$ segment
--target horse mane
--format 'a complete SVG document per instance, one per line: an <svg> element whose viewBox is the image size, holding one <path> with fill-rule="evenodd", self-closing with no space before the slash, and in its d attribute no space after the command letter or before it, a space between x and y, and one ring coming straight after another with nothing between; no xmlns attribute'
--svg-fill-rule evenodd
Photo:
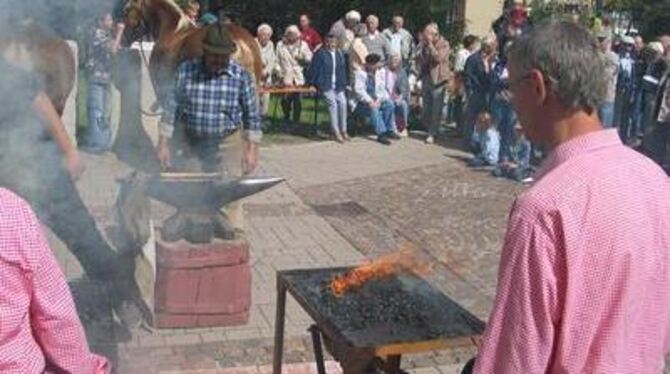
<svg viewBox="0 0 670 374"><path fill-rule="evenodd" d="M175 31L179 33L193 27L193 26L188 19L179 4L177 4L175 0L151 0L154 1L157 7L161 8L166 11L172 16L176 25Z"/></svg>

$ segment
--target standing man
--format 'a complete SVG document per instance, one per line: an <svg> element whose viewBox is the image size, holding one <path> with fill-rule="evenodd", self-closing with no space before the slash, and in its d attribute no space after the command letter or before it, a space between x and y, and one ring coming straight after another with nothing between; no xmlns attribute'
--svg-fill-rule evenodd
<svg viewBox="0 0 670 374"><path fill-rule="evenodd" d="M284 86L301 86L305 84L304 70L311 62L313 55L308 45L300 37L301 33L296 25L289 25L285 31L284 38L277 45L277 55L281 78ZM292 115L293 123L299 123L301 114L301 97L300 93L284 95L281 102L284 115L284 119L287 123Z"/></svg>
<svg viewBox="0 0 670 374"><path fill-rule="evenodd" d="M473 134L474 124L479 114L488 109L491 89L492 79L491 69L496 55L497 47L497 41L495 36L491 35L483 38L480 51L468 57L464 70L466 95L467 95L467 104L464 127L465 144L469 143Z"/></svg>
<svg viewBox="0 0 670 374"><path fill-rule="evenodd" d="M348 51L355 36L354 30L361 21L361 14L355 10L351 10L345 14L345 16L334 23L331 27L329 34L335 35L338 41L338 48L343 51Z"/></svg>
<svg viewBox="0 0 670 374"><path fill-rule="evenodd" d="M659 81L657 101L654 110L649 131L645 135L645 152L660 165L664 165L668 151L668 143L670 140L670 36L666 35L658 38L664 49L663 64L666 70Z"/></svg>
<svg viewBox="0 0 670 374"><path fill-rule="evenodd" d="M391 145L390 139L400 140L394 121L394 105L387 90L385 80L380 68L381 56L374 54L368 54L365 60L364 69L357 69L354 73L354 94L356 102L355 111L363 117L368 118L376 133L378 142L385 145Z"/></svg>
<svg viewBox="0 0 670 374"><path fill-rule="evenodd" d="M571 22L542 23L515 42L509 49L510 89L524 131L532 142L548 147L550 154L537 174L535 185L516 199L511 212L501 257L495 301L474 366L474 373L661 373L669 342L670 310L670 179L655 163L622 144L616 129L604 130L596 111L607 95L606 73L594 39L588 31Z"/></svg>
<svg viewBox="0 0 670 374"><path fill-rule="evenodd" d="M379 20L377 16L373 15L369 15L366 19L367 35L363 37L363 42L367 48L368 52L371 54L378 54L382 59L381 61L384 65L391 53L391 50L389 42L382 34L379 30Z"/></svg>
<svg viewBox="0 0 670 374"><path fill-rule="evenodd" d="M615 105L617 86L617 81L619 70L619 58L617 54L612 51L612 43L611 34L607 32L602 32L597 35L600 53L599 58L604 59L605 63L604 68L606 73L605 78L607 82L607 93L604 101L598 109L598 115L604 127L609 128L614 127L615 113Z"/></svg>
<svg viewBox="0 0 670 374"><path fill-rule="evenodd" d="M116 36L113 36L114 22L110 13L105 13L97 19L96 25L89 36L87 47L86 71L87 75L87 103L88 119L86 135L82 140L81 148L92 153L101 153L110 149L112 140L111 117L111 105L112 57L118 52L124 28L122 23L117 24Z"/></svg>
<svg viewBox="0 0 670 374"><path fill-rule="evenodd" d="M401 58L403 68L407 70L409 67L411 57L414 50L415 44L414 38L410 32L404 28L404 17L397 15L392 18L392 26L384 30L383 33L389 44L391 54L398 54Z"/></svg>
<svg viewBox="0 0 670 374"><path fill-rule="evenodd" d="M158 158L163 168L170 167L172 158L170 148L175 152L181 149L186 157L197 158L203 172L221 172L228 177L237 178L251 173L256 169L258 162L258 146L262 137L261 124L255 85L251 74L230 57L236 50L236 46L224 24L218 23L208 27L203 43L204 57L185 61L177 69L176 84L160 124L160 136L157 151ZM242 229L243 220L241 207L234 203L227 214L232 224L238 229Z"/></svg>
<svg viewBox="0 0 670 374"><path fill-rule="evenodd" d="M319 33L311 26L309 18L307 14L302 14L299 19L299 23L301 34L301 39L306 42L312 52L313 52L322 45L322 39Z"/></svg>
<svg viewBox="0 0 670 374"><path fill-rule="evenodd" d="M618 126L623 141L627 144L637 139L637 129L634 122L635 94L636 59L634 55L634 38L629 36L624 36L621 40L621 45L619 49L619 70L617 78L617 86L615 104L615 122Z"/></svg>
<svg viewBox="0 0 670 374"><path fill-rule="evenodd" d="M347 76L346 61L344 56L341 51L337 49L337 38L330 33L326 38L324 46L318 50L308 71L308 83L317 87L319 94L323 96L328 106L333 135L337 142L341 143L346 140L350 140L347 130L347 101L345 93L347 82Z"/></svg>
<svg viewBox="0 0 670 374"><path fill-rule="evenodd" d="M437 134L442 121L445 96L452 79L452 73L449 66L449 61L450 47L448 41L439 34L438 24L430 23L423 29L416 59L416 64L422 84L422 91L423 107L422 120L424 125L428 131L428 135L426 139L426 144L434 144L434 138Z"/></svg>
<svg viewBox="0 0 670 374"><path fill-rule="evenodd" d="M278 66L274 43L271 39L273 33L273 29L269 25L264 23L258 27L256 40L259 46L263 67L262 76L260 81L263 86L268 87L273 84L273 77L278 71ZM263 117L267 116L269 108L270 93L266 92L259 95L260 113Z"/></svg>

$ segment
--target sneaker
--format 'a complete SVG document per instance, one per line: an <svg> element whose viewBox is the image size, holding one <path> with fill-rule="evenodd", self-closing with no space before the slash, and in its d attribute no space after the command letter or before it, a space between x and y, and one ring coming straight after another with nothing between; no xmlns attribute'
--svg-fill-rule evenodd
<svg viewBox="0 0 670 374"><path fill-rule="evenodd" d="M351 141L352 139L347 133L343 133L343 139L346 141Z"/></svg>
<svg viewBox="0 0 670 374"><path fill-rule="evenodd" d="M391 145L391 141L387 137L383 135L379 135L377 138L377 141L382 144L387 145Z"/></svg>
<svg viewBox="0 0 670 374"><path fill-rule="evenodd" d="M527 177L521 180L520 182L524 184L529 184L533 182L534 182L534 178L530 176L528 177Z"/></svg>
<svg viewBox="0 0 670 374"><path fill-rule="evenodd" d="M407 137L409 136L408 131L409 130L405 129L398 134L402 137Z"/></svg>
<svg viewBox="0 0 670 374"><path fill-rule="evenodd" d="M386 136L389 138L395 140L400 140L401 138L399 134L393 131L391 131L386 134Z"/></svg>
<svg viewBox="0 0 670 374"><path fill-rule="evenodd" d="M434 137L430 135L426 138L425 143L428 144L434 144Z"/></svg>
<svg viewBox="0 0 670 374"><path fill-rule="evenodd" d="M341 144L344 143L344 140L342 136L339 133L335 135L335 138L337 142Z"/></svg>

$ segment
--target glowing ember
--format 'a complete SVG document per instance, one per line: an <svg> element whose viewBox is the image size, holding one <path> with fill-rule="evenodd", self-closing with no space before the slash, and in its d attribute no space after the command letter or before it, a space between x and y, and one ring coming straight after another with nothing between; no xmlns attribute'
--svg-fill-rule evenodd
<svg viewBox="0 0 670 374"><path fill-rule="evenodd" d="M410 251L402 251L383 256L374 261L362 265L351 270L344 274L337 275L331 280L330 287L333 294L338 297L342 297L347 291L359 288L369 281L389 277L399 272L408 271L415 273L426 272L427 266L419 261Z"/></svg>

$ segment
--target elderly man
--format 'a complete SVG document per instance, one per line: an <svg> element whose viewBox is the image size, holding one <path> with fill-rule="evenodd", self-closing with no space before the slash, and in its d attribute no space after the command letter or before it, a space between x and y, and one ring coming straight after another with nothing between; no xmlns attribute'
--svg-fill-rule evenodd
<svg viewBox="0 0 670 374"><path fill-rule="evenodd" d="M304 70L311 62L313 55L307 43L300 39L300 31L296 25L291 25L286 28L284 37L277 45L277 56L282 84L286 86L301 86L305 84ZM292 115L293 123L299 123L301 114L301 96L298 92L293 94L284 95L281 102L284 115L284 119L287 123Z"/></svg>
<svg viewBox="0 0 670 374"><path fill-rule="evenodd" d="M306 14L302 14L299 19L299 23L301 34L301 39L307 43L311 51L315 51L322 44L322 40L321 36L311 25L309 16Z"/></svg>
<svg viewBox="0 0 670 374"><path fill-rule="evenodd" d="M26 202L5 189L0 189L0 284L0 307L2 311L2 328L0 334L0 373L72 373L103 374L111 372L111 368L107 360L90 352L67 282L49 247L40 223Z"/></svg>
<svg viewBox="0 0 670 374"><path fill-rule="evenodd" d="M371 54L376 54L380 56L384 65L391 53L390 43L379 31L379 20L377 16L373 15L369 15L366 19L367 35L362 38L363 42L367 48L368 52Z"/></svg>
<svg viewBox="0 0 670 374"><path fill-rule="evenodd" d="M361 22L361 14L355 10L351 10L345 14L344 18L337 20L331 27L329 34L335 35L338 41L338 48L344 51L348 51L355 36L354 31L355 27Z"/></svg>
<svg viewBox="0 0 670 374"><path fill-rule="evenodd" d="M536 184L518 197L513 205L501 257L495 301L474 366L474 373L662 373L670 322L670 180L652 161L623 145L615 128L604 131L596 109L606 99L607 89L606 71L591 33L571 22L542 23L515 42L509 49L510 91L524 131L532 142L548 147L550 154L536 176Z"/></svg>
<svg viewBox="0 0 670 374"><path fill-rule="evenodd" d="M256 40L259 46L263 67L262 77L261 77L260 81L262 85L267 87L273 85L273 78L278 72L278 66L276 53L274 44L271 39L273 33L273 29L269 25L264 23L258 27ZM270 94L266 92L259 95L260 112L263 117L268 115Z"/></svg>
<svg viewBox="0 0 670 374"><path fill-rule="evenodd" d="M483 111L487 109L489 102L489 95L491 91L492 77L491 70L497 51L497 41L494 35L490 35L482 39L480 52L471 54L466 61L464 72L464 81L467 98L467 104L464 127L465 144L469 143L473 134L474 124L479 114Z"/></svg>
<svg viewBox="0 0 670 374"><path fill-rule="evenodd" d="M437 134L442 121L445 98L446 93L453 77L449 65L450 47L448 41L439 34L438 24L432 23L426 26L421 35L421 39L416 57L416 64L422 84L422 91L423 107L422 120L424 125L428 131L428 135L426 139L426 144L433 144L434 138Z"/></svg>
<svg viewBox="0 0 670 374"><path fill-rule="evenodd" d="M359 69L355 71L354 80L354 95L356 100L355 113L369 119L376 133L378 142L385 145L391 145L390 139L400 140L394 121L394 105L390 98L384 77L380 68L381 56L374 54L369 54L365 60L364 69Z"/></svg>
<svg viewBox="0 0 670 374"><path fill-rule="evenodd" d="M160 123L160 135L157 152L163 169L171 166L172 157L170 147L175 154L182 154L182 162L193 158L199 161L201 170L205 172L221 172L226 176L236 178L251 173L256 169L258 161L258 146L262 137L261 124L255 84L251 74L230 57L236 50L236 46L225 25L221 23L208 26L203 43L204 57L185 61L178 67L175 87ZM243 226L242 210L239 205L231 205L228 213L229 219L236 228L241 230Z"/></svg>
<svg viewBox="0 0 670 374"><path fill-rule="evenodd" d="M403 67L408 68L415 45L414 39L411 33L404 28L404 17L397 15L392 18L392 26L384 30L383 34L386 38L389 44L391 54L398 54L401 58Z"/></svg>
<svg viewBox="0 0 670 374"><path fill-rule="evenodd" d="M342 143L346 140L350 140L347 130L347 102L345 91L347 84L347 79L346 60L341 51L337 49L337 41L335 36L329 34L326 38L324 46L318 50L308 71L308 82L318 88L319 94L323 96L328 106L333 135L338 143Z"/></svg>

